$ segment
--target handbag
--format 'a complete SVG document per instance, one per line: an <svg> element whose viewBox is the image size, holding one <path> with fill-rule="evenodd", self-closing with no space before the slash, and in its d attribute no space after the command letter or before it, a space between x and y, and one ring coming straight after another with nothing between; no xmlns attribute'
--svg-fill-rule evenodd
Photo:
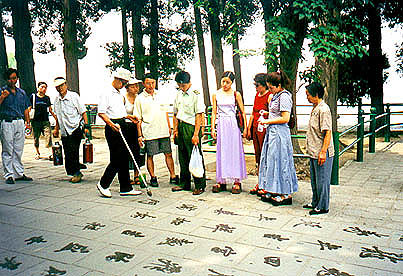
<svg viewBox="0 0 403 276"><path fill-rule="evenodd" d="M32 107L29 112L29 118L32 120L34 118L35 114L35 102L36 96L37 95L33 94L33 103Z"/></svg>
<svg viewBox="0 0 403 276"><path fill-rule="evenodd" d="M194 145L193 148L189 164L189 171L194 177L199 178L203 177L204 173L204 169L202 156L199 150L198 146Z"/></svg>
<svg viewBox="0 0 403 276"><path fill-rule="evenodd" d="M295 115L292 108L291 107L290 117L288 123L287 123L290 129L294 128L295 126ZM283 92L282 91L280 95L279 93L279 97L282 93L289 93L291 92L287 92L285 89Z"/></svg>
<svg viewBox="0 0 403 276"><path fill-rule="evenodd" d="M245 126L245 122L244 122L242 113L237 102L236 97L236 92L234 92L234 96L236 108L235 113L236 118L238 127L240 130L242 134L243 131Z"/></svg>

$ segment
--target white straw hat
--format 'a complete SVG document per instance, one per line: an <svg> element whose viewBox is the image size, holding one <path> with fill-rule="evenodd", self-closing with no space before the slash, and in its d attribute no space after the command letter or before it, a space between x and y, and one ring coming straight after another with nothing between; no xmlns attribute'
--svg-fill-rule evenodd
<svg viewBox="0 0 403 276"><path fill-rule="evenodd" d="M128 83L128 85L137 84L137 83L141 83L142 81L135 78L131 78Z"/></svg>
<svg viewBox="0 0 403 276"><path fill-rule="evenodd" d="M117 68L115 72L113 73L113 77L116 78L122 79L128 81L130 80L131 76L131 72L129 70L122 68Z"/></svg>
<svg viewBox="0 0 403 276"><path fill-rule="evenodd" d="M67 81L63 78L57 78L53 81L55 82L53 83L55 87L57 87L65 83Z"/></svg>

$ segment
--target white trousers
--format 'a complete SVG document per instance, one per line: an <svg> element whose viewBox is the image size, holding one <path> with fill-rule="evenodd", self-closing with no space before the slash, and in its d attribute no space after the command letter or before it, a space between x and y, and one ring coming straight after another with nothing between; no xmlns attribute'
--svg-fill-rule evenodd
<svg viewBox="0 0 403 276"><path fill-rule="evenodd" d="M8 177L18 178L23 176L24 168L21 159L22 157L25 139L25 125L23 119L14 120L9 122L2 120L0 128L0 134L2 145L2 162L4 171L4 175L5 179L10 178Z"/></svg>

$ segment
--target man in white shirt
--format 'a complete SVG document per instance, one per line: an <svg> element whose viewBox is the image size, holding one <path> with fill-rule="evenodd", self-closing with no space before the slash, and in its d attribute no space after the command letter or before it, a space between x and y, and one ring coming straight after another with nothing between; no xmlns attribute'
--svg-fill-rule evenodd
<svg viewBox="0 0 403 276"><path fill-rule="evenodd" d="M124 136L128 137L127 132L128 128L125 119L127 118L131 120L135 123L137 122L136 118L132 115L128 115L124 103L124 96L119 92L128 82L131 77L130 71L119 67L114 73L114 77L110 91L107 91L101 95L98 106L98 115L105 123L105 138L106 138L110 153L110 161L97 185L97 188L101 195L105 197L110 198L112 195L109 188L117 173L120 185L120 196L133 196L141 194L141 192L133 189L132 185L130 184L129 163L129 153L119 132L120 130Z"/></svg>
<svg viewBox="0 0 403 276"><path fill-rule="evenodd" d="M84 122L84 131L87 136L89 132L89 126L85 106L80 101L79 95L77 93L67 90L66 80L62 77L57 77L54 81L54 85L59 94L56 98L54 104L54 112L57 118L55 128L52 134L57 138L59 135L59 129L63 146L65 158L65 169L67 174L72 176L69 182L76 183L81 181L83 175L80 171L79 155L79 151L81 140L83 137L83 131L80 125L82 119Z"/></svg>
<svg viewBox="0 0 403 276"><path fill-rule="evenodd" d="M170 175L170 184L178 185L179 177L175 175L174 164L172 156L171 143L170 141L171 131L168 113L161 99L159 92L155 90L156 84L156 78L151 75L151 73L146 73L143 78L143 84L145 88L144 92L137 97L135 103L134 114L139 120L138 128L139 142L141 147L145 142L147 157L147 168L151 177L150 186L154 187L158 187L157 177L155 176L154 167L153 156L160 153L164 153L166 162Z"/></svg>

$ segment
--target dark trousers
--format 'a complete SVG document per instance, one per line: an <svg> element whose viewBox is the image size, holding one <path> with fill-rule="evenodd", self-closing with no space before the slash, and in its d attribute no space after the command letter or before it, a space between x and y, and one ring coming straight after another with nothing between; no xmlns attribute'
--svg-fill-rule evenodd
<svg viewBox="0 0 403 276"><path fill-rule="evenodd" d="M120 135L120 133L115 131L107 125L105 127L105 137L109 148L110 156L110 162L106 168L103 175L100 180L100 184L102 188L106 189L110 186L117 173L120 186L120 192L127 192L132 190L132 186L130 185L129 164L129 154L125 145ZM123 120L113 120L114 123L119 123L123 134L127 140L127 123Z"/></svg>
<svg viewBox="0 0 403 276"><path fill-rule="evenodd" d="M181 121L179 121L178 126L178 136L176 140L178 146L180 169L180 184L185 190L190 190L191 186L191 175L189 171L189 166L192 150L194 145L192 143L192 138L195 130L195 126ZM195 189L204 189L206 186L205 172L202 178L198 178L194 177ZM201 149L201 134L199 131L199 142L198 147L203 158L203 156ZM204 157L203 159L203 167L205 171L204 162Z"/></svg>
<svg viewBox="0 0 403 276"><path fill-rule="evenodd" d="M83 137L83 133L82 129L79 127L73 131L71 135L63 136L61 138L64 152L65 160L65 168L67 175L76 175L80 173L79 156L79 150L81 142L81 140Z"/></svg>

